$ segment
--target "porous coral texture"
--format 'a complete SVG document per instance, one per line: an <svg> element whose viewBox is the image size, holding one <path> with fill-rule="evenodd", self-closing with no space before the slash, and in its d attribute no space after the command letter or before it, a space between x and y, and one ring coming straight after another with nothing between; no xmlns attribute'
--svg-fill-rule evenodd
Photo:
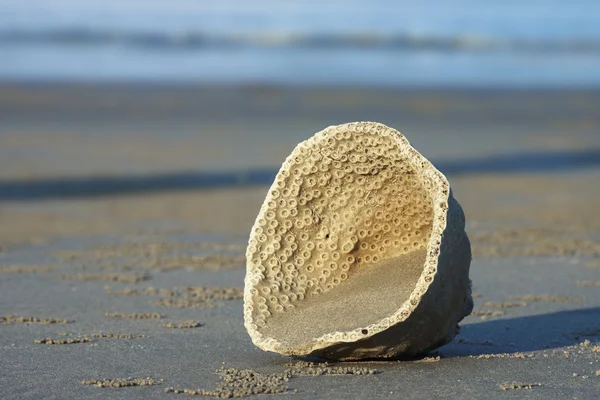
<svg viewBox="0 0 600 400"><path fill-rule="evenodd" d="M246 255L247 263L245 302L245 324L254 341L259 347L292 355L304 355L337 342L350 342L366 338L407 317L435 275L440 242L431 245L432 230L443 231L449 191L446 179L409 145L405 138L395 130L378 123L353 123L328 128L298 145L282 166L269 192L252 229ZM435 221L434 200L441 201L442 217ZM428 245L432 253L428 258Z"/></svg>

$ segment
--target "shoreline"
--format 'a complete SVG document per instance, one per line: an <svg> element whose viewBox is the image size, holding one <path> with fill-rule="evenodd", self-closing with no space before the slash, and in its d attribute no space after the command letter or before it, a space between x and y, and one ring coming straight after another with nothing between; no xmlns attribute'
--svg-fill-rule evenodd
<svg viewBox="0 0 600 400"><path fill-rule="evenodd" d="M519 85L467 84L455 85L427 84L421 85L399 84L390 83L386 85L358 84L323 84L251 82L243 83L205 83L193 80L159 80L155 79L141 80L118 79L80 80L44 79L0 79L0 89L13 87L30 88L86 88L115 87L146 90L163 89L194 90L204 89L243 90L288 90L311 91L325 90L340 91L392 92L419 93L423 92L438 93L480 93L493 92L498 93L515 92L519 93L578 92L588 92L593 93L600 92L600 85L587 84L575 85L541 85L535 86Z"/></svg>

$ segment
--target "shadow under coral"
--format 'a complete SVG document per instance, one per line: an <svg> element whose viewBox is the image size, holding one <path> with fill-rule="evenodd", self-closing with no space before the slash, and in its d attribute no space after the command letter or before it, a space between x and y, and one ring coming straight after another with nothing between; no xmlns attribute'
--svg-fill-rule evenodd
<svg viewBox="0 0 600 400"><path fill-rule="evenodd" d="M454 341L438 350L443 357L453 357L476 356L484 354L494 354L537 351L575 345L587 339L593 342L600 342L600 307L561 311L544 314L494 320L462 325L461 332Z"/></svg>
<svg viewBox="0 0 600 400"><path fill-rule="evenodd" d="M472 356L519 353L547 350L576 345L582 342L586 339L595 344L600 342L600 307L593 308L583 308L536 315L508 318L465 324L461 324L461 332L452 342L430 353L411 357L397 357L386 359L366 359L351 362L357 363L412 361L419 361L425 357L438 355L444 358L467 357ZM295 357L296 360L317 363L329 361L315 357Z"/></svg>

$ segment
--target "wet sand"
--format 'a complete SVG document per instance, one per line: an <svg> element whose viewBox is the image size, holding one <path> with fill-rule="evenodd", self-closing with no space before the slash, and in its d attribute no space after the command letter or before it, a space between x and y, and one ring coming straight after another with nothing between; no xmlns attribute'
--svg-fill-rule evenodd
<svg viewBox="0 0 600 400"><path fill-rule="evenodd" d="M214 372L219 367L256 370L269 382L285 372L290 359L255 349L242 325L243 252L248 232L264 197L270 177L295 144L328 125L357 120L377 120L401 130L417 149L447 173L455 195L465 210L474 256L472 267L476 306L457 339L426 360L357 364L380 373L354 376L305 376L297 372L286 382L292 398L396 398L477 397L503 398L513 393L526 398L597 398L600 391L600 268L600 96L600 92L392 91L322 89L24 85L0 85L0 398L171 398L179 395L165 388L213 390L220 379Z"/></svg>

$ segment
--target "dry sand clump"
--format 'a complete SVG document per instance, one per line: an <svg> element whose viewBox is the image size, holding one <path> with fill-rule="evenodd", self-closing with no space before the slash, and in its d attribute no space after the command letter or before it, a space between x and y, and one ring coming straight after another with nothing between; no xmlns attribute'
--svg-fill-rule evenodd
<svg viewBox="0 0 600 400"><path fill-rule="evenodd" d="M529 353L517 352L515 353L504 353L486 354L482 354L475 356L469 356L469 358L484 359L506 358L509 359L520 359L535 358L535 353Z"/></svg>
<svg viewBox="0 0 600 400"><path fill-rule="evenodd" d="M50 324L67 324L75 321L70 320L54 318L47 318L31 317L11 315L6 316L0 316L0 324L4 323L5 324L13 324L20 323L31 324L31 323L47 325Z"/></svg>
<svg viewBox="0 0 600 400"><path fill-rule="evenodd" d="M527 303L522 301L514 302L496 302L488 301L483 304L484 307L490 307L494 308L507 309L519 307L527 306Z"/></svg>
<svg viewBox="0 0 600 400"><path fill-rule="evenodd" d="M535 295L537 294L527 294L523 295L512 296L508 297L512 300L527 302L562 302L560 303L569 302L579 302L582 300L566 296L561 296L545 294Z"/></svg>
<svg viewBox="0 0 600 400"><path fill-rule="evenodd" d="M577 281L576 284L577 286L582 287L600 287L600 280L587 280L585 281Z"/></svg>
<svg viewBox="0 0 600 400"><path fill-rule="evenodd" d="M105 290L108 295L125 296L143 296L141 295L150 296L155 296L159 295L159 290L153 287L148 287L141 289L133 288L115 289L110 286L105 286Z"/></svg>
<svg viewBox="0 0 600 400"><path fill-rule="evenodd" d="M441 356L437 355L432 355L434 356L429 356L418 359L412 362L421 363L427 363L440 362L442 358Z"/></svg>
<svg viewBox="0 0 600 400"><path fill-rule="evenodd" d="M115 259L125 257L136 258L140 260L147 259L154 257L175 255L184 251L238 252L242 252L246 249L243 244L214 242L184 242L161 239L159 240L152 237L148 238L140 237L142 238L131 240L127 243L123 243L112 245L103 245L85 250L57 250L52 253L61 260L70 261L99 260L105 258Z"/></svg>
<svg viewBox="0 0 600 400"><path fill-rule="evenodd" d="M164 325L164 327L174 329L183 329L201 327L202 325L200 322L192 320L184 320L186 321L182 321L170 322Z"/></svg>
<svg viewBox="0 0 600 400"><path fill-rule="evenodd" d="M177 242L162 240L146 240L140 239L131 243L115 245L104 245L85 250L60 250L53 253L60 260L76 263L83 269L93 268L116 271L148 270L166 272L180 269L193 270L210 270L240 268L244 267L245 259L241 245L233 243L193 242ZM191 252L202 252L202 254L188 254Z"/></svg>
<svg viewBox="0 0 600 400"><path fill-rule="evenodd" d="M363 367L347 366L330 366L326 363L300 362L285 364L288 368L281 373L264 374L248 369L243 370L232 368L227 369L222 367L216 371L220 376L220 380L214 390L198 389L176 389L171 387L165 389L165 393L172 393L222 398L238 398L264 394L279 394L290 392L289 386L284 385L294 377L303 376L352 375L374 375L380 371Z"/></svg>
<svg viewBox="0 0 600 400"><path fill-rule="evenodd" d="M91 385L104 388L110 387L117 388L125 387L142 386L149 386L161 384L163 381L162 379L158 380L149 377L145 378L133 378L129 377L127 378L117 378L111 379L107 378L99 380L97 379L83 380L81 383L84 385Z"/></svg>
<svg viewBox="0 0 600 400"><path fill-rule="evenodd" d="M228 269L243 268L245 257L239 254L235 255L211 254L213 255L200 255L165 257L152 260L149 265L153 270L162 271L167 271L179 269L194 270L211 270Z"/></svg>
<svg viewBox="0 0 600 400"><path fill-rule="evenodd" d="M88 343L92 342L92 339L88 337L75 338L63 339L55 339L48 337L49 338L38 339L34 341L34 343L39 344L57 345L62 344L71 344Z"/></svg>
<svg viewBox="0 0 600 400"><path fill-rule="evenodd" d="M500 390L506 391L509 390L531 389L533 388L542 386L542 384L538 383L525 383L513 381L514 382L506 382L508 381L504 382L500 385Z"/></svg>
<svg viewBox="0 0 600 400"><path fill-rule="evenodd" d="M211 309L219 306L214 302L195 299L185 298L160 298L160 299L153 301L152 304L158 307L175 308L194 308Z"/></svg>
<svg viewBox="0 0 600 400"><path fill-rule="evenodd" d="M406 356L422 353L448 342L455 336L458 322L471 312L472 304L468 274L471 257L469 242L464 231L464 214L452 195L446 178L415 150L399 132L378 123L362 122L330 127L298 145L282 166L270 189L252 229L246 256L245 325L255 344L263 349L290 355L313 355L325 358L342 359ZM424 315L411 317L419 305Z"/></svg>
<svg viewBox="0 0 600 400"><path fill-rule="evenodd" d="M590 261L585 264L586 267L592 269L600 269L600 260L593 260L595 261Z"/></svg>
<svg viewBox="0 0 600 400"><path fill-rule="evenodd" d="M128 313L130 314L124 313L114 313L106 312L104 317L111 318L134 319L160 319L164 317L161 314L157 313Z"/></svg>
<svg viewBox="0 0 600 400"><path fill-rule="evenodd" d="M165 256L153 257L136 264L135 269L150 269L154 271L165 272L183 269L191 271L200 270L211 270L230 269L243 268L245 259L244 255L238 254L233 255L229 254L210 254L206 255L187 255ZM130 270L134 269L129 264L116 267L121 270ZM115 268L112 265L108 268Z"/></svg>
<svg viewBox="0 0 600 400"><path fill-rule="evenodd" d="M561 350L551 350L553 351L549 354L552 356L561 356L564 358L569 358L571 354L569 351ZM571 348L574 348L572 345ZM547 356L545 355L544 355L545 357Z"/></svg>
<svg viewBox="0 0 600 400"><path fill-rule="evenodd" d="M589 239L565 236L551 229L536 227L522 227L512 228L496 228L491 232L482 232L470 233L473 243L474 257L501 257L524 256L585 256L600 257L600 244L596 241Z"/></svg>
<svg viewBox="0 0 600 400"><path fill-rule="evenodd" d="M134 339L147 338L148 336L142 334L120 333L110 333L96 332L89 335L94 338L107 339L123 339L127 340Z"/></svg>
<svg viewBox="0 0 600 400"><path fill-rule="evenodd" d="M73 274L65 274L61 275L61 279L67 280L86 281L104 281L124 283L137 283L151 279L150 275L146 274L101 274L79 273Z"/></svg>
<svg viewBox="0 0 600 400"><path fill-rule="evenodd" d="M27 274L42 273L46 273L52 271L56 269L56 267L43 265L25 265L15 264L17 265L12 265L0 267L0 274Z"/></svg>
<svg viewBox="0 0 600 400"><path fill-rule="evenodd" d="M378 373L379 371L365 367L347 366L330 366L327 362L319 363L301 361L299 362L285 364L285 366L291 367L285 371L290 373L294 376L312 376L335 375L372 375Z"/></svg>
<svg viewBox="0 0 600 400"><path fill-rule="evenodd" d="M194 287L184 286L180 288L175 288L171 291L161 289L160 293L163 296L174 297L181 296L189 298L193 298L204 301L225 300L237 300L243 298L243 288L231 287Z"/></svg>
<svg viewBox="0 0 600 400"><path fill-rule="evenodd" d="M212 269L214 270L219 269L242 268L245 264L245 256L242 254L231 255L221 254L210 254L194 257L193 259L193 263L189 263L184 267L187 269Z"/></svg>
<svg viewBox="0 0 600 400"><path fill-rule="evenodd" d="M166 388L164 393L172 393L203 396L221 398L240 398L253 395L268 394L279 394L289 392L289 387L283 384L291 379L291 374L287 372L274 374L262 374L252 370L226 369L222 367L216 371L220 376L220 380L217 384L215 390L197 389L184 389Z"/></svg>
<svg viewBox="0 0 600 400"><path fill-rule="evenodd" d="M161 298L153 302L153 304L161 307L182 308L213 308L219 305L218 301L223 301L238 300L243 298L243 289L231 287L183 287L170 290L162 289L159 291Z"/></svg>
<svg viewBox="0 0 600 400"><path fill-rule="evenodd" d="M151 301L153 305L164 307L179 308L213 308L220 305L219 301L239 300L243 298L243 289L234 287L191 287L187 286L170 289L158 289L153 287L141 288L126 288L117 290L109 286L105 287L106 293L110 295L155 296L161 296L158 300Z"/></svg>
<svg viewBox="0 0 600 400"><path fill-rule="evenodd" d="M471 314L473 316L477 316L481 318L482 319L486 319L490 317L497 317L502 316L506 313L505 312L501 310L473 310Z"/></svg>
<svg viewBox="0 0 600 400"><path fill-rule="evenodd" d="M583 342L579 343L579 347L586 348L591 347L591 341L587 339L586 338Z"/></svg>

